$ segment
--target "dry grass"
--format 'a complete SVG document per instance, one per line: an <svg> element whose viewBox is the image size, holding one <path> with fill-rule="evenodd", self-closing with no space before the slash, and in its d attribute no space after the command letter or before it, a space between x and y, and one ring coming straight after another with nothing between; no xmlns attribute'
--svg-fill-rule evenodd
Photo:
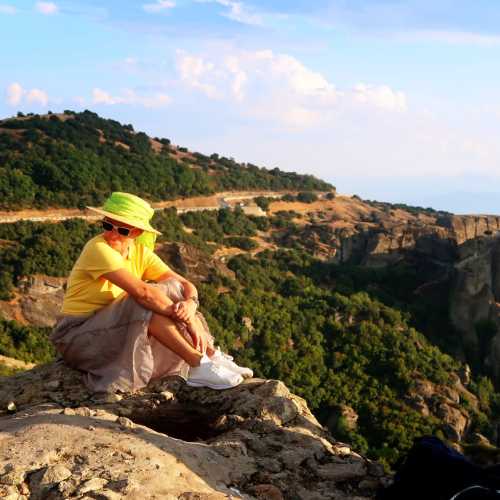
<svg viewBox="0 0 500 500"><path fill-rule="evenodd" d="M8 357L1 355L0 356L0 364L9 368L20 369L30 369L37 365L33 364L35 363L27 363L23 361Z"/></svg>

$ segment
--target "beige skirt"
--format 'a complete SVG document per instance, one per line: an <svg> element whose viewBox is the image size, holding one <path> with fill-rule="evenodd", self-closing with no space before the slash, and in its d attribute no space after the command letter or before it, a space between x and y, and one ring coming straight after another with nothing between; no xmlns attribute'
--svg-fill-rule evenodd
<svg viewBox="0 0 500 500"><path fill-rule="evenodd" d="M145 387L151 380L169 375L178 375L186 380L189 366L183 359L148 334L148 329L152 311L146 309L125 293L109 305L89 315L65 315L59 318L50 337L56 348L68 365L84 372L84 380L88 388L95 392L113 392L118 391L129 392ZM155 285L163 289L173 302L183 300L182 284L177 279L170 279ZM197 312L209 339L209 343L214 343L208 331L208 326L203 316ZM191 337L183 325L179 323L178 328L187 340L192 343Z"/></svg>

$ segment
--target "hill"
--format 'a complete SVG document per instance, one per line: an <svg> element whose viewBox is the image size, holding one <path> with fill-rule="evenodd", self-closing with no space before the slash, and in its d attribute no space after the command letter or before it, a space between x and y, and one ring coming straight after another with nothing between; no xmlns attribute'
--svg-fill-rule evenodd
<svg viewBox="0 0 500 500"><path fill-rule="evenodd" d="M285 172L276 168L268 169L249 164L240 164L231 159L214 154L209 157L171 144L169 139L151 138L142 132L136 132L131 125L123 125L113 120L104 119L89 111L78 113L66 111L62 114L20 116L0 121L0 210L52 207L81 207L101 204L111 191L129 191L152 200L163 200L186 196L205 195L220 191L253 189L262 190L334 190L333 186L312 176Z"/></svg>
<svg viewBox="0 0 500 500"><path fill-rule="evenodd" d="M498 383L498 296L499 216L457 216L428 208L389 204L336 195L332 186L311 177L260 168L214 155L208 157L171 145L169 140L152 138L87 111L57 115L17 117L0 123L0 190L3 210L25 209L21 218L37 207L36 217L44 217L44 207L78 207L99 203L113 189L128 190L157 201L153 225L163 232L156 251L174 268L194 281L200 290L204 312L219 343L243 363L253 366L257 376L282 380L298 395L306 398L316 417L338 437L348 441L355 449L390 466L396 462L418 434L433 433L458 445L480 438L499 444L497 424L500 418L500 396L493 385ZM46 336L61 303L65 280L84 243L100 229L89 220L70 218L59 223L19 222L0 224L0 347L0 354L30 362L48 362L54 357ZM261 190L254 200L216 195L222 190ZM200 210L210 201L212 210ZM58 216L52 208L47 217ZM329 191L322 197L315 190Z"/></svg>
<svg viewBox="0 0 500 500"><path fill-rule="evenodd" d="M329 248L335 256L333 242L321 236L323 230L335 239L337 232L328 233L330 222L318 224L319 212L305 212L305 205L294 205L304 213L275 211L282 201L270 202L268 217L248 216L240 208L179 214L172 208L157 212L153 224L163 232L157 252L176 269L197 283L205 313L218 342L241 362L253 367L257 376L282 380L295 392L306 399L318 418L339 438L347 441L360 451L391 464L410 446L413 438L424 433L433 433L459 443L479 432L493 439L500 398L489 379L474 372L472 379L462 364L434 346L417 328L433 340L432 333L444 335L443 325L450 330L447 314L435 293L414 295L414 291L436 278L432 268L424 267L425 253L420 253L421 269L413 268L409 259L388 265L391 260L384 257L385 267L370 268L355 261L325 258L324 248ZM99 229L83 220L69 220L56 224L25 222L0 225L0 238L10 243L0 248L0 271L4 293L10 287L12 296L0 304L0 310L12 320L1 322L0 353L28 361L48 361L53 354L46 340L48 320L53 321L62 297L64 279L84 243ZM336 198L328 203L341 203L345 214L369 206L356 200L345 204ZM437 235L435 245L450 240L443 227L442 241ZM346 214L342 231L354 225ZM437 256L431 252L427 257L431 263ZM404 257L403 248L397 247L400 257ZM429 223L429 236L436 228ZM27 324L22 327L14 318ZM43 275L61 276L49 279ZM414 247L410 253L416 259ZM358 229L357 238L364 234Z"/></svg>

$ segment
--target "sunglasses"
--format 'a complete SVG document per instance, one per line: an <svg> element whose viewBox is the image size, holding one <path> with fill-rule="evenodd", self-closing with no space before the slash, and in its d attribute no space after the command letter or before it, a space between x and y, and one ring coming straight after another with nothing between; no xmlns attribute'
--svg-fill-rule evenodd
<svg viewBox="0 0 500 500"><path fill-rule="evenodd" d="M133 228L129 228L115 225L108 221L102 219L101 224L102 226L105 231L112 231L115 227L119 235L127 237L130 233L132 229Z"/></svg>

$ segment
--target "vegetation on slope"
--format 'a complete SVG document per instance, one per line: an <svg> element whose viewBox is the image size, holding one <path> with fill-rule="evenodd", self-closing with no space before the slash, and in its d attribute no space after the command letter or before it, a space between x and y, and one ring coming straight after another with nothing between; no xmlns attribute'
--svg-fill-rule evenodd
<svg viewBox="0 0 500 500"><path fill-rule="evenodd" d="M312 176L284 172L276 168L270 170L249 164L239 164L233 160L215 155L208 157L197 152L191 161L179 161L172 156L169 139L158 139L161 150L153 150L148 136L140 131L136 133L131 125L123 125L113 120L104 119L89 111L78 113L67 111L62 120L58 115L40 116L36 115L0 122L0 209L14 209L51 206L76 207L101 204L111 191L128 191L153 200L208 194L218 191L248 189L271 190L330 190L333 186Z"/></svg>
<svg viewBox="0 0 500 500"><path fill-rule="evenodd" d="M443 210L437 210L431 207L426 207L409 205L404 203L396 203L382 202L374 200L362 200L367 204L374 207L379 208L387 212L398 209L404 210L415 215L422 214L426 214L431 216L442 215L452 215L451 213Z"/></svg>
<svg viewBox="0 0 500 500"><path fill-rule="evenodd" d="M20 277L40 273L52 276L67 276L86 241L102 230L96 224L89 224L80 219L71 219L58 224L50 224L25 221L8 224L0 224L0 239L5 241L0 247L0 299L5 300L9 298L13 287Z"/></svg>
<svg viewBox="0 0 500 500"><path fill-rule="evenodd" d="M199 285L203 308L212 330L220 344L235 355L240 362L252 366L257 376L284 380L291 390L306 398L318 417L324 422L342 403L350 406L359 414L358 429L348 429L339 424L335 434L371 456L392 463L410 446L413 438L424 433L440 433L441 422L433 416L425 417L405 403L404 397L412 388L418 376L439 384L450 384L450 374L459 368L458 363L431 344L413 327L419 315L410 307L403 307L417 277L408 269L369 270L319 262L302 249L287 249L274 252L262 252L253 258L246 255L235 256L228 264L236 275L235 281L213 274L211 282ZM18 274L44 273L59 276L67 274L86 240L99 230L84 221L74 220L56 224L21 223L0 225L0 239L11 241L0 249L0 275L7 279ZM223 245L226 238L249 237L262 228L287 222L286 214L271 219L247 217L240 210L184 214L180 217L171 209L156 214L155 225L163 231L165 239L184 242L206 249L208 256L213 247L206 243L207 239ZM47 338L47 329L20 326L3 320L0 324L0 354L30 361L46 361L52 354ZM499 399L489 379L483 377L470 386L480 399L481 411L475 415L475 428L487 434L489 430L489 420L498 413ZM185 232L184 226L191 227L193 233ZM429 303L427 313L434 311ZM227 293L220 293L222 284Z"/></svg>
<svg viewBox="0 0 500 500"><path fill-rule="evenodd" d="M0 225L0 264L0 300L8 300L20 277L39 273L54 276L67 276L85 243L102 230L99 224L86 222L81 219L70 219L57 224L23 221ZM223 209L216 211L190 212L178 216L174 207L156 212L151 224L162 232L158 242L173 241L185 243L200 249L209 256L223 242L229 245L249 247L253 245L247 237L256 235L257 230L267 229L269 225L266 218L245 215L241 209ZM194 229L192 234L185 231L184 226Z"/></svg>
<svg viewBox="0 0 500 500"><path fill-rule="evenodd" d="M40 363L52 361L54 354L54 350L52 346L48 341L49 328L45 328L20 325L13 321L6 321L0 317L0 354L27 362L33 362Z"/></svg>

